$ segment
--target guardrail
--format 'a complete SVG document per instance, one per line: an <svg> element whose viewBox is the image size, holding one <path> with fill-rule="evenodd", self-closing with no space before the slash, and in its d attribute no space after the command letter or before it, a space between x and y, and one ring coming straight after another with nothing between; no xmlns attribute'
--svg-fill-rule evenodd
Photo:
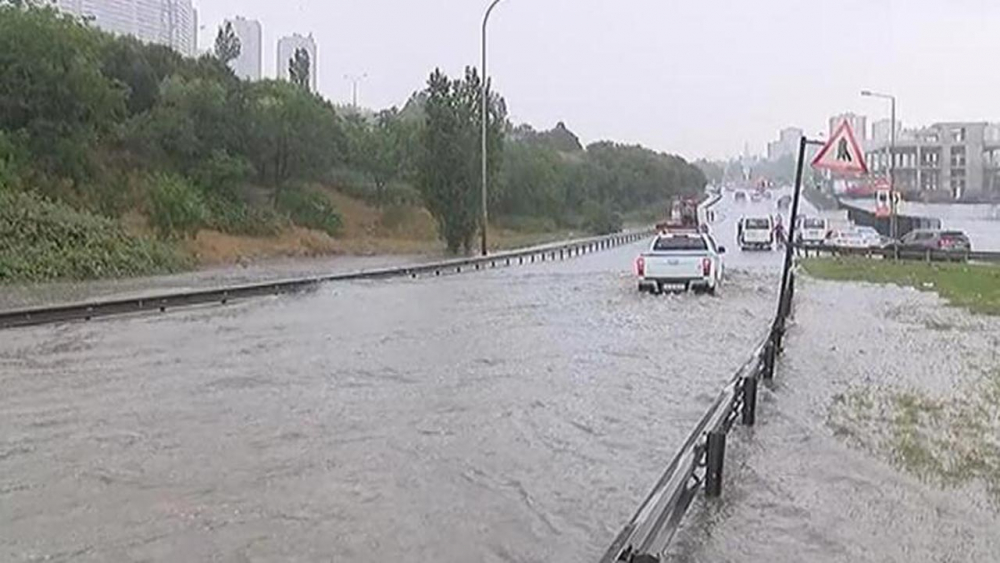
<svg viewBox="0 0 1000 563"><path fill-rule="evenodd" d="M232 300L302 291L327 282L385 279L399 277L439 276L443 274L482 270L507 266L565 259L632 243L653 234L652 228L554 243L482 256L459 258L420 264L363 271L262 282L207 289L175 292L148 296L94 301L6 311L0 311L0 329L81 320L89 320L99 317L147 312L162 312L180 307L218 303L225 304Z"/></svg>
<svg viewBox="0 0 1000 563"><path fill-rule="evenodd" d="M870 258L877 258L908 260L920 260L928 262L941 261L963 261L1000 262L1000 252L990 251L977 251L930 249L916 249L891 246L876 248L856 248L825 245L806 245L798 244L795 249L800 253L807 256L811 254L838 256L862 256Z"/></svg>
<svg viewBox="0 0 1000 563"><path fill-rule="evenodd" d="M773 379L777 359L780 354L795 290L795 273L790 271L786 290L779 300L778 313L764 340L755 350L751 359L740 368L718 396L708 411L698 423L653 489L601 559L601 563L658 563L662 554L680 526L681 521L699 489L703 486L707 497L719 497L722 491L726 436L737 421L746 426L753 426L756 421L757 394L759 381Z"/></svg>
<svg viewBox="0 0 1000 563"><path fill-rule="evenodd" d="M718 497L722 494L724 461L727 435L737 421L746 426L753 426L756 421L757 394L760 381L773 379L777 359L781 352L794 297L796 275L793 268L793 248L786 248L777 312L765 338L756 348L751 358L734 375L698 423L655 486L601 558L601 563L658 563L700 488L704 487L707 497ZM800 155L797 190L793 203L792 215L796 217L799 205L802 168ZM706 208L719 201L710 199L706 204Z"/></svg>

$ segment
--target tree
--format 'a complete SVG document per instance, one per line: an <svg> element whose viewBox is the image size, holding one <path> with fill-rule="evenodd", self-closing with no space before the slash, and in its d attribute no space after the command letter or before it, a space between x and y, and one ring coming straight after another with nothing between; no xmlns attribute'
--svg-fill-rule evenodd
<svg viewBox="0 0 1000 563"><path fill-rule="evenodd" d="M220 26L215 42L215 56L226 65L239 57L241 52L241 43L234 30L231 22L227 22Z"/></svg>
<svg viewBox="0 0 1000 563"><path fill-rule="evenodd" d="M429 79L425 106L426 124L421 137L422 153L418 175L418 187L428 209L437 221L439 233L452 253L460 249L470 250L473 237L480 225L481 183L480 160L480 121L481 81L475 69L467 68L464 79L452 81L439 70L434 70ZM505 104L497 94L491 93L487 105L490 122L488 137L490 148L487 173L494 186L501 159L504 134L507 125Z"/></svg>
<svg viewBox="0 0 1000 563"><path fill-rule="evenodd" d="M248 139L250 159L261 180L271 185L276 201L289 180L312 181L320 180L336 162L343 160L346 142L340 121L331 104L307 91L282 81L262 81L251 85L248 94L249 114Z"/></svg>
<svg viewBox="0 0 1000 563"><path fill-rule="evenodd" d="M381 207L387 203L388 184L405 176L411 166L412 148L416 142L416 129L413 123L403 118L396 107L378 113L372 123L355 114L348 118L348 132L350 148L349 163L358 168L370 177L375 191L375 205Z"/></svg>
<svg viewBox="0 0 1000 563"><path fill-rule="evenodd" d="M126 92L121 85L107 78L101 71L101 44L107 38L72 18L50 9L26 8L0 4L0 130L19 133L36 163L46 170L80 181L90 173L90 147L111 128L124 111Z"/></svg>
<svg viewBox="0 0 1000 563"><path fill-rule="evenodd" d="M295 85L306 90L310 90L310 82L311 64L309 52L303 48L297 48L293 56L289 61L289 80Z"/></svg>

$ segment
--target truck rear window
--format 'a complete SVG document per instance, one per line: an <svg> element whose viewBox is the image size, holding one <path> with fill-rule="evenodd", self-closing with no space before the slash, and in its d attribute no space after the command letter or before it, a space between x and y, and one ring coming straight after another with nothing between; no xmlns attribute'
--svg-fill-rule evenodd
<svg viewBox="0 0 1000 563"><path fill-rule="evenodd" d="M662 237L656 240L653 251L672 251L677 250L704 251L708 249L705 240L701 237L679 236L673 237Z"/></svg>
<svg viewBox="0 0 1000 563"><path fill-rule="evenodd" d="M770 222L766 219L747 219L745 222L745 228L752 229L770 229Z"/></svg>
<svg viewBox="0 0 1000 563"><path fill-rule="evenodd" d="M824 221L820 219L805 219L803 223L805 229L823 229L825 226Z"/></svg>

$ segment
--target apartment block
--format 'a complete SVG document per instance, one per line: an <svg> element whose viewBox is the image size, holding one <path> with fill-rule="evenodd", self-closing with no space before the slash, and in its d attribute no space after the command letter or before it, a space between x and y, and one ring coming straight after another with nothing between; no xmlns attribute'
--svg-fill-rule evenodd
<svg viewBox="0 0 1000 563"><path fill-rule="evenodd" d="M891 152L896 188L912 197L928 199L945 197L956 200L994 200L1000 198L1000 125L981 122L946 122L915 130L903 130ZM869 144L866 156L872 174L887 174L890 161L889 141L885 140Z"/></svg>

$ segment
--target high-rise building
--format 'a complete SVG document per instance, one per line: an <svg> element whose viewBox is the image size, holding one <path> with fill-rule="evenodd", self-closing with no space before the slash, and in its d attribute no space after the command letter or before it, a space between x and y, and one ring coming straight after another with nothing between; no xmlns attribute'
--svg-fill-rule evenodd
<svg viewBox="0 0 1000 563"><path fill-rule="evenodd" d="M298 49L304 49L309 55L310 66L309 79L310 89L315 92L317 88L317 47L312 35L304 36L297 34L280 38L277 45L277 51L276 74L279 79L289 80L290 63Z"/></svg>
<svg viewBox="0 0 1000 563"><path fill-rule="evenodd" d="M803 130L799 128L791 127L780 130L778 140L769 142L767 148L767 156L768 160L774 161L789 155L796 155L799 147L800 140L803 135Z"/></svg>
<svg viewBox="0 0 1000 563"><path fill-rule="evenodd" d="M197 14L190 0L52 0L53 4L62 11L78 16L103 30L120 35L130 35L147 42L166 45L187 56L195 56L197 52Z"/></svg>
<svg viewBox="0 0 1000 563"><path fill-rule="evenodd" d="M255 81L262 78L262 33L261 24L256 20L249 20L237 15L236 19L224 21L231 24L235 34L240 42L240 55L229 64L236 75L245 80Z"/></svg>
<svg viewBox="0 0 1000 563"><path fill-rule="evenodd" d="M856 140L862 145L868 140L867 124L867 120L866 116L849 113L844 113L830 118L829 123L829 136L832 137L836 130L845 120L848 121L854 133Z"/></svg>
<svg viewBox="0 0 1000 563"><path fill-rule="evenodd" d="M872 145L888 143L891 139L892 121L889 119L882 119L872 123L872 128L870 142ZM896 133L897 139L901 139L903 130L903 122L897 119L896 124Z"/></svg>

